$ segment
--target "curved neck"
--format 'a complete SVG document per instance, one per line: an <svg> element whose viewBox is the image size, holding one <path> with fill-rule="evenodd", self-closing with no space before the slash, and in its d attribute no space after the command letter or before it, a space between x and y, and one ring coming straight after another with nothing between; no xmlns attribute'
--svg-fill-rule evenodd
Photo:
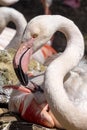
<svg viewBox="0 0 87 130"><path fill-rule="evenodd" d="M0 7L0 16L2 19L2 25L0 25L1 30L0 33L2 31L9 22L13 22L15 24L16 28L16 33L14 37L11 41L10 43L6 48L7 50L10 46L10 48L17 48L20 43L24 30L27 24L27 23L23 15L19 12L14 9L6 7L2 7L1 9Z"/></svg>
<svg viewBox="0 0 87 130"><path fill-rule="evenodd" d="M70 129L68 128L72 128L72 130L76 130L76 126L77 124L80 128L81 127L80 124L82 125L84 125L84 123L82 124L80 122L82 118L83 114L79 112L78 108L76 108L74 104L70 101L68 96L64 88L63 83L64 76L74 67L78 64L79 61L82 57L84 53L84 42L83 37L81 33L77 27L73 22L66 18L59 16L60 17L56 17L55 22L55 30L56 30L60 31L64 33L67 39L67 46L63 54L52 62L47 69L45 77L45 93L49 104L55 116L65 128ZM74 85L73 87L75 87Z"/></svg>

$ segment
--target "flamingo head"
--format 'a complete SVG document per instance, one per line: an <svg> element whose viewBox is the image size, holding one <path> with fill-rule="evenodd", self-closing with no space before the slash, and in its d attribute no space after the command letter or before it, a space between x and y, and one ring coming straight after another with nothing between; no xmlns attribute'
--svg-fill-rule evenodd
<svg viewBox="0 0 87 130"><path fill-rule="evenodd" d="M46 15L43 17L44 16L39 16L32 19L28 24L24 32L21 46L19 48L14 58L13 63L15 71L19 80L22 84L22 85L26 86L28 83L28 75L27 77L28 66L31 54L35 52L40 48L48 41L49 41L52 36L54 31L53 32L52 27L51 29L49 25L48 27L49 23L49 20L52 20L47 18L49 17Z"/></svg>

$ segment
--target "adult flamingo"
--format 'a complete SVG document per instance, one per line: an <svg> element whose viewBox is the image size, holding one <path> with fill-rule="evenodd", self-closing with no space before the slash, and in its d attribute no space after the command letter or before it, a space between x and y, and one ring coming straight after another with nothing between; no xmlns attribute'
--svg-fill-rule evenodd
<svg viewBox="0 0 87 130"><path fill-rule="evenodd" d="M15 24L16 28L16 33L12 40L11 40L9 45L6 46L6 49L13 48L15 49L18 48L19 44L20 44L23 33L25 28L27 24L26 20L23 15L24 14L22 14L18 11L12 8L6 7L1 7L0 10L0 33L2 33L3 29L6 27L9 22L13 22Z"/></svg>
<svg viewBox="0 0 87 130"><path fill-rule="evenodd" d="M24 78L24 83L28 84L27 80L27 76L25 68L23 67L23 63L22 63L25 58L26 55L28 55L28 51L31 51L32 48L34 52L50 39L52 36L56 31L60 31L64 33L67 39L67 46L64 52L49 65L47 69L45 74L44 87L45 94L49 105L53 113L56 118L62 125L62 126L68 130L86 130L87 128L87 123L86 125L87 117L86 115L87 111L87 92L86 94L87 88L87 69L86 64L84 60L77 66L84 54L84 42L83 37L80 31L76 25L70 20L62 16L57 15L53 16L48 15L50 16L44 15L46 16L39 16L31 20L28 25L25 32L23 39L24 44L23 45L18 51L22 54L22 56L17 54L16 56L18 56L18 60L15 61L16 70L20 70L17 66L19 65L19 62L21 67L23 74L18 77L25 76L26 76L25 80ZM28 44L31 37L33 37L30 44ZM69 74L67 78L65 76L69 71ZM64 80L66 80L64 84L63 83ZM68 84L71 83L73 84Z"/></svg>

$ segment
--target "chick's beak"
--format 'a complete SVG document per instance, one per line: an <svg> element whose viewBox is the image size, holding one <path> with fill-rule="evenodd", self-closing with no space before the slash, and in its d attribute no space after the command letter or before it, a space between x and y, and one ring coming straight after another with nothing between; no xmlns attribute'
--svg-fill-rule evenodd
<svg viewBox="0 0 87 130"><path fill-rule="evenodd" d="M30 58L32 54L32 46L34 39L33 38L31 39L30 40L26 42L21 44L14 57L13 62L13 66L16 74L18 78L22 85L26 86L28 83L28 75L27 77L28 66L30 59Z"/></svg>

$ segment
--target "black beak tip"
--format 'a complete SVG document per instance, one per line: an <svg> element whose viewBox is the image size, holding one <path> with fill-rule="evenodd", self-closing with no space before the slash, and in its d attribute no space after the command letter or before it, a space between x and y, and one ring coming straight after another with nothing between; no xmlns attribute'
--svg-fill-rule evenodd
<svg viewBox="0 0 87 130"><path fill-rule="evenodd" d="M16 75L19 80L23 86L27 86L28 84L28 75L24 73L22 69L18 66L18 68L14 68Z"/></svg>
<svg viewBox="0 0 87 130"><path fill-rule="evenodd" d="M17 56L16 57L14 57L14 59L13 59L13 65L16 75L23 86L27 86L28 85L28 75L24 72L22 67L23 65L22 65L22 60L24 56L26 56L25 54L26 54L26 52L28 52L28 50L30 50L30 48L25 49L25 51L23 51L23 53L19 55L21 57L19 58L19 62L18 61L16 61ZM20 55L21 55L21 56Z"/></svg>

